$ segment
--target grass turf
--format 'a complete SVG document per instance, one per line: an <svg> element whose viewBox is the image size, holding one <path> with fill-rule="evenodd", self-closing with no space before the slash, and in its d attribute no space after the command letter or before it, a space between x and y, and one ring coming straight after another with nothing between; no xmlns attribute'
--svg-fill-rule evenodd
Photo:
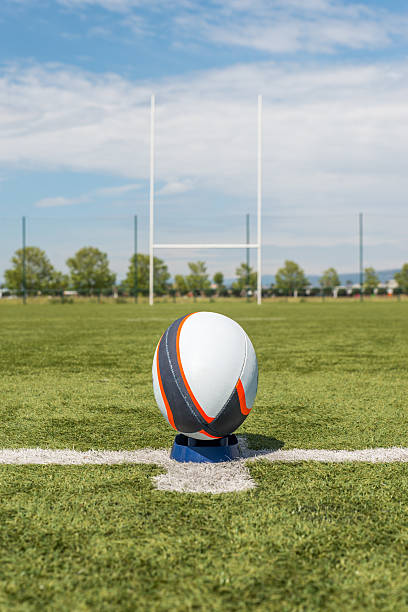
<svg viewBox="0 0 408 612"><path fill-rule="evenodd" d="M158 492L152 488L151 477L158 469L150 466L0 467L0 609L37 610L127 610L262 609L269 610L408 609L407 528L408 465L363 465L274 464L258 463L250 468L259 488L245 493L216 496ZM1 448L29 446L114 449L170 445L174 436L155 407L151 386L150 367L155 346L166 325L185 312L180 305L135 306L98 304L22 306L0 304L1 346L0 358ZM408 444L407 422L408 310L407 303L293 304L219 304L205 304L240 321L254 342L260 365L260 387L254 410L241 428L254 448L359 448Z"/></svg>

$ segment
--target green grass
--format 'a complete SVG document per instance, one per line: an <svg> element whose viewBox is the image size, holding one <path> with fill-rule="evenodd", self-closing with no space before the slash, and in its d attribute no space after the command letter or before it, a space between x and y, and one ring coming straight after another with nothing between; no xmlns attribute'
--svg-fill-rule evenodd
<svg viewBox="0 0 408 612"><path fill-rule="evenodd" d="M153 489L151 478L160 469L149 466L1 466L0 471L0 610L300 610L408 610L408 464L372 465L269 464L260 462L249 467L259 487L246 493L217 495L166 493ZM169 322L185 313L181 305L83 304L17 306L0 303L0 410L1 414L0 447L29 447L124 449L171 446L173 435L155 406L151 384L151 362L156 343ZM399 445L408 447L408 302L395 303L297 304L207 304L205 310L214 309L238 320L253 340L260 366L260 385L255 407L241 429L253 447L356 448Z"/></svg>

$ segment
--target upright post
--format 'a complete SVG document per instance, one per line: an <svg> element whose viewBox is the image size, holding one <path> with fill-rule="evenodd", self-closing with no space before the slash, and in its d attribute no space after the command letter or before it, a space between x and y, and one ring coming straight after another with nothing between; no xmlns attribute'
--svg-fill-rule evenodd
<svg viewBox="0 0 408 612"><path fill-rule="evenodd" d="M363 213L359 213L359 256L360 278L360 301L363 301L364 298L363 295L364 288L363 287L364 282L363 269Z"/></svg>
<svg viewBox="0 0 408 612"><path fill-rule="evenodd" d="M153 306L154 296L154 273L153 264L154 266L153 251L154 225L154 125L155 103L155 97L153 94L151 97L150 126L150 211L149 234L149 304Z"/></svg>
<svg viewBox="0 0 408 612"><path fill-rule="evenodd" d="M258 133L257 170L257 240L258 244L257 255L257 302L260 306L262 301L261 260L261 220L262 198L262 96L258 94Z"/></svg>
<svg viewBox="0 0 408 612"><path fill-rule="evenodd" d="M138 301L138 255L137 232L137 215L134 215L134 302L137 303Z"/></svg>
<svg viewBox="0 0 408 612"><path fill-rule="evenodd" d="M22 218L22 283L23 299L23 303L26 304L26 293L27 295L26 286L26 218L24 215Z"/></svg>
<svg viewBox="0 0 408 612"><path fill-rule="evenodd" d="M246 252L246 258L247 272L246 285L247 301L249 301L249 296L248 294L250 282L250 275L249 271L250 263L250 251L249 247L247 247ZM250 243L250 218L249 214L246 214L246 244L249 245Z"/></svg>

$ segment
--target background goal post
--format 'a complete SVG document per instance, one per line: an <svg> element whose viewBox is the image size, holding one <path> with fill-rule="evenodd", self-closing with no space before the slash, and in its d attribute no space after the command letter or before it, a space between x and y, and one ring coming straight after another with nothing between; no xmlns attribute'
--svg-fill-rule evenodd
<svg viewBox="0 0 408 612"><path fill-rule="evenodd" d="M262 204L262 96L258 95L257 147L257 242L252 244L244 243L221 244L213 243L172 243L168 244L160 243L154 243L154 167L155 151L154 147L155 125L155 96L151 95L150 120L150 170L149 219L149 304L154 305L154 249L192 249L196 248L203 249L247 249L252 248L257 249L257 302L259 306L262 302L261 258Z"/></svg>

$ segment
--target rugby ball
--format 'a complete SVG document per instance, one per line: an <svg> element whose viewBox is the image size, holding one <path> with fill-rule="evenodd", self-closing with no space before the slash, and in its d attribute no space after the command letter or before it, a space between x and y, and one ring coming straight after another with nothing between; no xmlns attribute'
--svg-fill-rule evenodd
<svg viewBox="0 0 408 612"><path fill-rule="evenodd" d="M256 396L258 380L258 370L256 354L250 339L240 325L233 320L223 315L211 312L197 312L178 319L169 326L160 339L155 352L152 369L154 393L157 404L163 416L176 431L197 439L217 439L230 434L241 425L251 410Z"/></svg>

